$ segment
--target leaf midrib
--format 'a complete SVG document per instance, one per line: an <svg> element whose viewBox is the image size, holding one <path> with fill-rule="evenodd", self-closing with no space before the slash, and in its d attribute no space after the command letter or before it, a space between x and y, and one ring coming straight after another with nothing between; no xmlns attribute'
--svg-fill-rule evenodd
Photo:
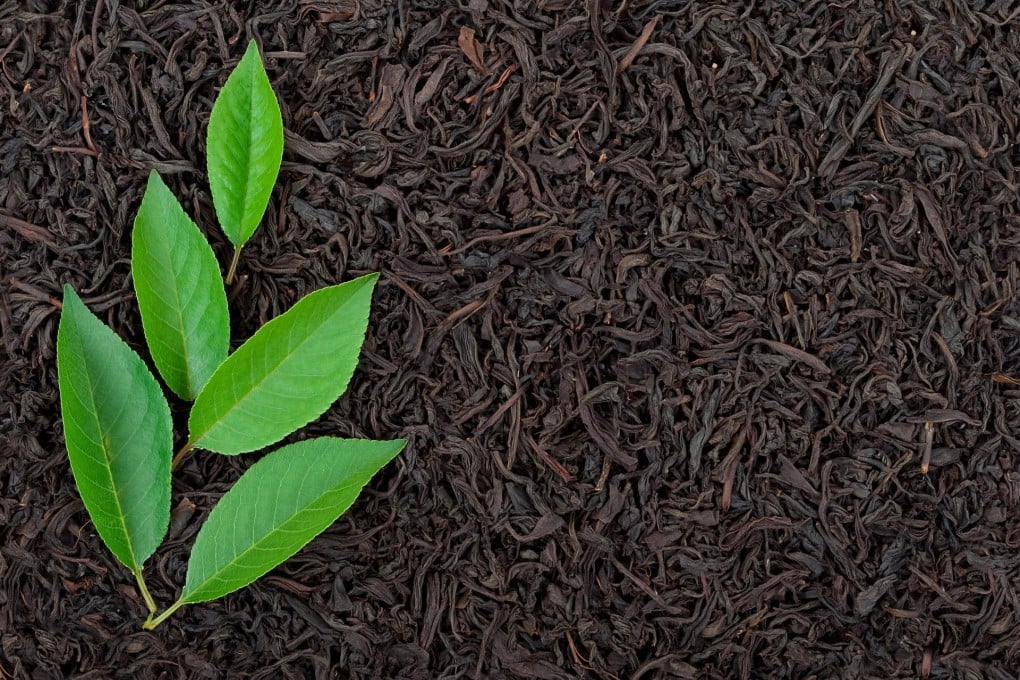
<svg viewBox="0 0 1020 680"><path fill-rule="evenodd" d="M320 323L286 354L281 356L277 362L259 381L255 383L200 434L192 437L193 446L200 447L202 438L206 436L231 413L247 400L265 382L276 373L283 364L288 360L315 335L324 326L345 308L356 292L360 292L360 289L351 294L343 304L336 308L333 313L323 317ZM306 301L309 297L306 297L285 313L278 320L295 311L301 303ZM212 378L206 382L207 387L212 383ZM287 332L289 336L293 327Z"/></svg>
<svg viewBox="0 0 1020 680"><path fill-rule="evenodd" d="M238 242L244 243L251 235L246 236L247 226L247 213L248 207L251 203L251 191L252 161L255 155L255 128L253 122L254 99L256 88L256 70L250 61L242 72L235 69L234 73L246 79L248 83L238 82L241 88L247 86L248 96L243 102L245 109L243 115L233 116L237 111L228 112L244 129L244 136L248 138L243 150L243 171L241 196L236 201L234 206L235 210L236 230ZM241 57L243 63L248 54Z"/></svg>
<svg viewBox="0 0 1020 680"><path fill-rule="evenodd" d="M313 505L328 495L345 491L356 486L356 484L341 482L331 487L307 502L282 523L273 527L271 531L267 532L213 573L205 578L202 583L192 589L188 594L182 593L179 599L183 602L193 604L205 600L189 600L203 588L219 579L223 573L240 562L250 553L258 549L274 535L288 525L295 521ZM319 533L315 533L312 537L313 540Z"/></svg>
<svg viewBox="0 0 1020 680"><path fill-rule="evenodd" d="M248 97L246 101L246 113L245 120L248 140L245 169L244 198L241 208L240 220L242 233L247 229L245 225L248 207L251 203L250 195L252 174L252 161L255 154L255 138L253 120L254 100L256 87L257 73L253 65L249 64L246 75L248 80ZM262 58L259 56L260 64Z"/></svg>
<svg viewBox="0 0 1020 680"><path fill-rule="evenodd" d="M89 412L93 417L99 434L100 444L106 464L104 468L110 484L111 496L116 506L117 514L133 564L127 566L131 569L136 571L139 567L137 556L129 529L128 529L119 490L114 480L112 468L112 454L108 446L107 437L103 434L104 428L99 416L96 398L93 375L90 369L91 362L84 361L85 371L88 377L88 394L91 405ZM84 342L79 319L75 318L75 336L78 341L81 356L86 356Z"/></svg>
<svg viewBox="0 0 1020 680"><path fill-rule="evenodd" d="M175 308L179 324L176 328L179 332L183 352L185 385L187 398L193 399L195 395L191 372L192 364L190 360L188 340L183 313L183 305L177 285L170 285L176 303ZM175 282L180 278L173 265L172 251L168 247L164 247L160 249L166 257L166 262L170 265L168 268L173 274ZM165 245L164 239L157 239L161 245ZM184 228L191 227L187 223ZM185 221L189 219L184 215Z"/></svg>

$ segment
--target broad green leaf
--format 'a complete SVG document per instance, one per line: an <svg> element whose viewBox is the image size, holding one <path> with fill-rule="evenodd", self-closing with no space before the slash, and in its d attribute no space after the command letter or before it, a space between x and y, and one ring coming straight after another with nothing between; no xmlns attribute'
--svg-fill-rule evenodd
<svg viewBox="0 0 1020 680"><path fill-rule="evenodd" d="M217 261L209 244L156 172L152 170L133 228L131 265L135 291L147 342L154 362L170 389L185 400L193 400L217 367L226 359L229 349L229 326L227 301Z"/></svg>
<svg viewBox="0 0 1020 680"><path fill-rule="evenodd" d="M186 581L179 602L189 604L212 600L248 585L296 553L348 509L374 474L400 452L406 444L405 440L379 441L342 439L325 437L292 444L269 454L253 465L217 503L196 538L188 566Z"/></svg>
<svg viewBox="0 0 1020 680"><path fill-rule="evenodd" d="M171 477L172 429L170 410L162 390L140 357L86 307L69 284L65 288L57 340L57 368L64 432L72 470L83 501L101 538L120 561L136 573L161 542L169 525Z"/></svg>
<svg viewBox="0 0 1020 680"><path fill-rule="evenodd" d="M279 105L261 61L256 43L251 40L242 59L226 81L213 106L208 127L207 148L207 167L214 206L221 228L235 246L240 247L251 237L262 218L281 165L283 146L283 125Z"/></svg>
<svg viewBox="0 0 1020 680"><path fill-rule="evenodd" d="M254 451L276 442L320 415L344 392L355 369L366 331L373 288L379 274L370 274L342 284L321 289L305 296L288 311L264 325L216 370L196 399L189 419L190 441L193 446L225 454L235 454Z"/></svg>

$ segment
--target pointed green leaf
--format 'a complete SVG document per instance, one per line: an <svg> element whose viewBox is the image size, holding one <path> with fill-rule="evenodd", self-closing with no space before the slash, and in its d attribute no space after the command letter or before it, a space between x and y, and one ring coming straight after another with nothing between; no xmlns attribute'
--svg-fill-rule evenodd
<svg viewBox="0 0 1020 680"><path fill-rule="evenodd" d="M226 296L216 258L209 244L156 172L152 170L133 228L131 265L135 291L147 342L154 362L170 389L185 400L193 400L217 367L226 359L229 349L229 322Z"/></svg>
<svg viewBox="0 0 1020 680"><path fill-rule="evenodd" d="M256 43L251 40L242 59L228 78L214 104L208 127L207 150L207 167L214 206L222 229L233 244L239 248L251 237L262 218L281 165L283 146L283 125L279 105L261 61Z"/></svg>
<svg viewBox="0 0 1020 680"><path fill-rule="evenodd" d="M70 286L65 286L57 340L57 368L64 432L72 470L83 501L101 538L120 561L136 573L161 542L169 525L172 437L170 409L159 385L138 355L98 318L91 313Z"/></svg>
<svg viewBox="0 0 1020 680"><path fill-rule="evenodd" d="M239 348L218 368L197 397L189 419L190 441L196 447L227 454L237 454L256 450L276 442L320 415L344 392L355 369L367 327L372 293L378 274L370 274L346 283L321 289L306 296L285 313L267 323Z"/></svg>
<svg viewBox="0 0 1020 680"><path fill-rule="evenodd" d="M186 604L212 600L248 585L296 553L313 538L332 524L354 501L373 475L403 449L407 440L380 441L354 440L325 437L292 444L269 454L253 465L217 503L196 537L180 602Z"/></svg>

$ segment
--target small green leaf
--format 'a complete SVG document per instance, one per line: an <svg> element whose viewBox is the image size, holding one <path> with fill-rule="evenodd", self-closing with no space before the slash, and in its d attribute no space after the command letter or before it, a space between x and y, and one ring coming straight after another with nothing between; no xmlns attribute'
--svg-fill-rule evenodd
<svg viewBox="0 0 1020 680"><path fill-rule="evenodd" d="M321 289L305 296L288 311L264 325L218 368L197 397L189 419L190 441L193 446L225 454L235 454L253 451L276 442L320 415L344 392L355 369L366 331L373 288L379 274L370 274L342 284Z"/></svg>
<svg viewBox="0 0 1020 680"><path fill-rule="evenodd" d="M228 78L214 104L209 121L207 143L207 168L212 196L218 220L225 234L236 247L243 245L253 234L264 214L281 165L283 146L283 127L280 107L262 63L256 43L252 40L240 62Z"/></svg>
<svg viewBox="0 0 1020 680"><path fill-rule="evenodd" d="M57 340L57 368L64 432L72 470L83 501L101 538L120 561L137 573L162 540L169 525L172 440L170 409L159 385L139 356L88 309L69 285L65 287Z"/></svg>
<svg viewBox="0 0 1020 680"><path fill-rule="evenodd" d="M324 437L291 444L269 454L253 465L218 502L199 532L189 561L186 581L179 602L189 604L212 600L248 585L296 553L348 509L374 474L402 450L407 440L377 441Z"/></svg>
<svg viewBox="0 0 1020 680"><path fill-rule="evenodd" d="M193 400L217 367L226 359L229 349L229 325L227 301L216 258L209 244L156 172L152 171L133 227L131 267L135 290L146 338L153 360L170 389L185 400Z"/></svg>

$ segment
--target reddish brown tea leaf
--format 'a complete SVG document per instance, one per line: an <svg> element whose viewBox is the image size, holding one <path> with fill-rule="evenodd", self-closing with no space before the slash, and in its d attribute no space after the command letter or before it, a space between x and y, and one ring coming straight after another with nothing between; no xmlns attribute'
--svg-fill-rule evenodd
<svg viewBox="0 0 1020 680"><path fill-rule="evenodd" d="M656 16L645 25L641 33L618 65L615 71L615 75L619 75L625 71L633 62L648 41L658 22L660 17Z"/></svg>
<svg viewBox="0 0 1020 680"><path fill-rule="evenodd" d="M475 39L475 30L466 26L461 28L458 40L458 45L467 58L478 71L483 74L487 74L487 69L484 62L484 47L479 41Z"/></svg>

